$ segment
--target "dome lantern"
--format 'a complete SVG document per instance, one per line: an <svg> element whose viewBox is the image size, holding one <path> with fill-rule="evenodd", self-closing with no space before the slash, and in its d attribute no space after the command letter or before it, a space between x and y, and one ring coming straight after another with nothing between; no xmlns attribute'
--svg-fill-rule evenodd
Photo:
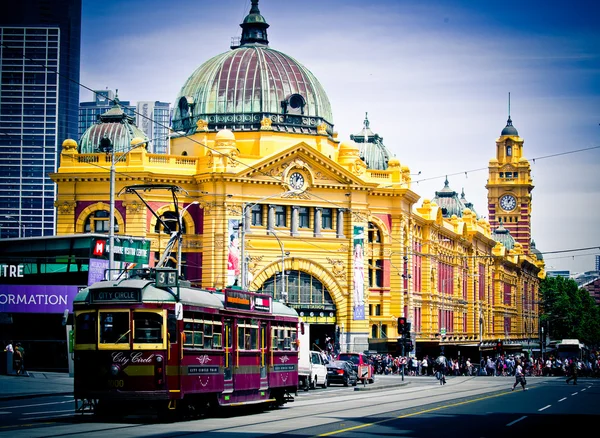
<svg viewBox="0 0 600 438"><path fill-rule="evenodd" d="M252 0L252 3L250 12L245 18L240 27L242 27L242 34L240 42L241 45L254 44L259 44L268 45L267 33L267 29L269 26L265 19L260 13L258 6L258 0Z"/></svg>

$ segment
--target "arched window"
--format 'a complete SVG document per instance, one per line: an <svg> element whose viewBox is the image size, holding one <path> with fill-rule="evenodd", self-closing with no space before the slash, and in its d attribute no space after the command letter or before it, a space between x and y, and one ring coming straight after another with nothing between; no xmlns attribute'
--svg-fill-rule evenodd
<svg viewBox="0 0 600 438"><path fill-rule="evenodd" d="M325 287L322 282L306 273L299 271L286 271L285 280L285 290L288 296L286 301L291 305L298 308L318 306L324 310L336 310L330 294ZM273 296L276 301L282 299L281 274L279 273L265 281L259 291L266 292Z"/></svg>
<svg viewBox="0 0 600 438"><path fill-rule="evenodd" d="M166 234L170 234L178 230L178 223L179 221L176 213L172 211L166 211L160 216L162 220L167 226L168 230L164 228L160 221L157 220L155 225L154 232L160 234L161 232ZM182 234L186 233L185 221L182 220Z"/></svg>
<svg viewBox="0 0 600 438"><path fill-rule="evenodd" d="M84 232L91 233L109 233L109 211L103 210L98 210L93 213L89 215L86 219L84 226ZM114 219L114 229L115 233L119 233L119 226L116 217Z"/></svg>

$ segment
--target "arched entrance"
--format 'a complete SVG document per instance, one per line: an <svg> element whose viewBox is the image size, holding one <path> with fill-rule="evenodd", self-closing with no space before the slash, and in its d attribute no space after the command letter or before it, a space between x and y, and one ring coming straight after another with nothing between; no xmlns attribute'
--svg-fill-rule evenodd
<svg viewBox="0 0 600 438"><path fill-rule="evenodd" d="M269 293L276 300L282 300L297 311L305 324L310 324L310 340L311 350L328 350L326 339L330 338L330 349L339 352L339 334L336 329L336 307L331 295L324 284L317 278L305 272L298 270L285 270L285 284L281 284L281 273L277 273L265 280L263 284L257 291ZM283 291L287 294L287 299L281 295Z"/></svg>

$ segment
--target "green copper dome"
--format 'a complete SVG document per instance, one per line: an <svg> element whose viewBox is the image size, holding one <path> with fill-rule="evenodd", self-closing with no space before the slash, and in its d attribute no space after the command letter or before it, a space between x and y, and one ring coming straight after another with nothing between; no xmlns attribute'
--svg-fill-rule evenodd
<svg viewBox="0 0 600 438"><path fill-rule="evenodd" d="M118 98L115 98L115 104L111 109L99 116L99 121L86 130L80 139L79 152L83 154L105 152L124 152L131 149L131 141L135 138L141 138L148 142L148 136L134 124L134 117L125 114L119 103Z"/></svg>
<svg viewBox="0 0 600 438"><path fill-rule="evenodd" d="M325 124L328 133L333 135L333 125L330 102L323 88L317 79L307 68L291 57L269 47L266 30L269 26L258 10L258 1L253 0L250 13L241 25L243 30L239 46L232 46L232 50L214 57L203 64L188 78L176 98L172 124L173 130L189 133L196 129L196 123L201 119L206 121L210 131L226 128L235 131L251 131L260 129L262 118L271 118L273 130L279 131L316 134L318 125Z"/></svg>
<svg viewBox="0 0 600 438"><path fill-rule="evenodd" d="M365 163L369 169L380 170L386 170L388 167L388 163L391 155L389 151L383 143L383 138L371 130L367 114L365 114L365 119L363 123L363 129L358 133L350 136L351 140L355 141L360 147L359 156Z"/></svg>
<svg viewBox="0 0 600 438"><path fill-rule="evenodd" d="M513 238L508 229L503 226L502 222L500 222L499 226L493 231L491 237L496 241L502 243L507 250L511 250L514 248L515 242L514 238Z"/></svg>

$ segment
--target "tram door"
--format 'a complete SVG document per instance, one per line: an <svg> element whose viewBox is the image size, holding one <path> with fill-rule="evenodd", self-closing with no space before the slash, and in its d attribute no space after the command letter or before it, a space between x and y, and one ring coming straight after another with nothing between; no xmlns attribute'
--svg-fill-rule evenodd
<svg viewBox="0 0 600 438"><path fill-rule="evenodd" d="M223 368L224 376L224 391L229 392L233 391L233 356L232 352L233 346L233 334L232 327L233 323L231 319L226 318L224 321L224 343L225 351Z"/></svg>
<svg viewBox="0 0 600 438"><path fill-rule="evenodd" d="M259 361L260 379L260 389L267 389L268 387L267 367L268 353L268 329L266 321L262 321L260 325L259 343L260 353Z"/></svg>

